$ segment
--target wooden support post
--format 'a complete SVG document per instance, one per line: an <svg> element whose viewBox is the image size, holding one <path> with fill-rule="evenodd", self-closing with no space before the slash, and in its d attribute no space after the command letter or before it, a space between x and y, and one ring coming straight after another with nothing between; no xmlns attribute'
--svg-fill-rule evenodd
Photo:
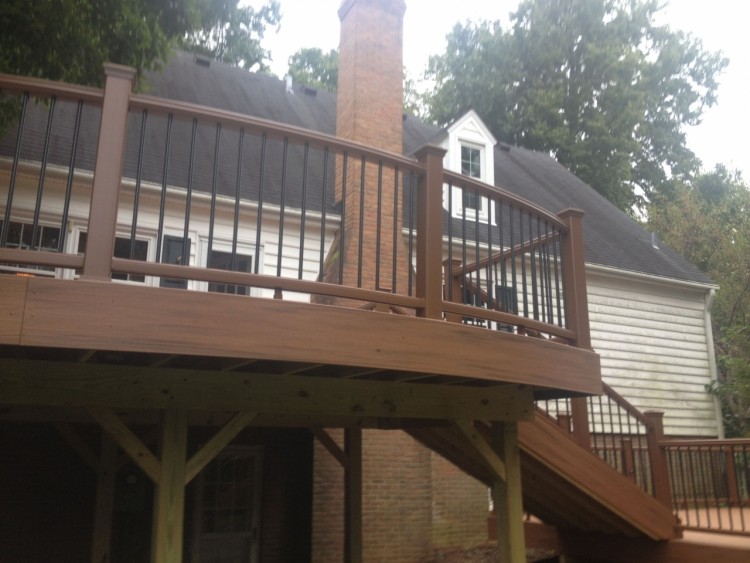
<svg viewBox="0 0 750 563"><path fill-rule="evenodd" d="M111 541L115 491L118 449L117 445L106 433L102 431L102 441L98 467L98 477L95 510L93 536L91 557L92 563L108 563L111 559Z"/></svg>
<svg viewBox="0 0 750 563"><path fill-rule="evenodd" d="M345 428L345 441L344 448L348 461L345 473L345 563L361 563L363 548L362 505L362 428Z"/></svg>
<svg viewBox="0 0 750 563"><path fill-rule="evenodd" d="M573 435L576 442L587 451L591 451L591 441L588 417L588 407L587 398L583 397L571 398L571 410L573 426Z"/></svg>
<svg viewBox="0 0 750 563"><path fill-rule="evenodd" d="M526 561L521 480L520 450L518 440L518 428L516 422L509 422L499 423L492 424L493 446L504 462L506 477L504 482L498 479L494 482L492 490L498 525L498 544L499 562L504 563L522 563Z"/></svg>
<svg viewBox="0 0 750 563"><path fill-rule="evenodd" d="M425 168L426 172L419 185L417 201L417 240L416 295L425 300L425 307L417 311L418 316L435 319L442 319L442 283L441 268L443 257L442 227L443 217L443 163L445 149L435 146L427 145L416 153L416 157Z"/></svg>
<svg viewBox="0 0 750 563"><path fill-rule="evenodd" d="M575 346L589 350L591 346L588 312L583 238L582 211L574 209L567 209L558 214L559 218L567 224L568 232L564 240L562 249L564 290L566 323L568 328L574 331L576 335Z"/></svg>
<svg viewBox="0 0 750 563"><path fill-rule="evenodd" d="M736 470L734 450L730 444L724 452L724 457L726 465L728 493L728 499L731 507L742 507L742 499L740 495Z"/></svg>
<svg viewBox="0 0 750 563"><path fill-rule="evenodd" d="M646 411L644 414L649 421L647 428L647 440L649 460L651 467L654 490L654 497L668 508L672 509L672 498L668 467L666 457L660 443L664 440L663 419L664 412L654 411Z"/></svg>
<svg viewBox="0 0 750 563"><path fill-rule="evenodd" d="M133 68L108 63L103 67L106 77L96 161L94 175L89 218L87 245L85 253L81 279L107 281L111 280L111 263L113 255L119 193L123 164L127 125L129 102L136 72Z"/></svg>
<svg viewBox="0 0 750 563"><path fill-rule="evenodd" d="M162 425L160 473L155 498L154 521L154 531L152 535L152 563L182 563L182 557L187 438L187 414L185 410L177 409L167 409L164 414Z"/></svg>

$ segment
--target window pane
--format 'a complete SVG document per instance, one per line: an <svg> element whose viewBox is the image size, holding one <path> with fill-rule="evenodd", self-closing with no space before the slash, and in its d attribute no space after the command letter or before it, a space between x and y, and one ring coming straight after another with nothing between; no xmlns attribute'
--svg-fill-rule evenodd
<svg viewBox="0 0 750 563"><path fill-rule="evenodd" d="M481 178L481 158L479 149L462 145L461 148L461 170L462 174L475 178Z"/></svg>
<svg viewBox="0 0 750 563"><path fill-rule="evenodd" d="M232 267L232 254L228 252L224 252L211 250L208 268L244 272L251 272L252 256L241 254L235 254L234 267ZM212 292L228 293L240 295L249 295L249 287L229 284L210 282L208 290Z"/></svg>

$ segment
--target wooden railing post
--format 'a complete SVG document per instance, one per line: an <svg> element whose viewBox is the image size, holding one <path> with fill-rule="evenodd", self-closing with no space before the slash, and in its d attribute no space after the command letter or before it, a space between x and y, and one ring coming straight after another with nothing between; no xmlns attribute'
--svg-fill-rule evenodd
<svg viewBox="0 0 750 563"><path fill-rule="evenodd" d="M443 246L442 241L443 203L443 160L446 150L440 147L428 145L416 152L416 157L425 168L425 173L419 184L417 200L417 263L416 294L425 301L424 309L418 310L417 316L435 319L442 319L442 274Z"/></svg>
<svg viewBox="0 0 750 563"><path fill-rule="evenodd" d="M462 302L462 287L460 282L457 278L453 276L453 270L461 264L461 261L456 259L450 260L445 259L443 266L444 293L443 298L444 301ZM449 322L462 322L462 316L452 313L448 313L445 318Z"/></svg>
<svg viewBox="0 0 750 563"><path fill-rule="evenodd" d="M668 467L665 453L660 444L664 440L663 419L664 412L654 411L648 411L643 413L649 422L647 429L647 439L648 453L651 469L654 491L654 497L663 504L671 509L672 507L672 498Z"/></svg>
<svg viewBox="0 0 750 563"><path fill-rule="evenodd" d="M568 233L564 240L562 249L565 309L567 327L575 332L576 338L572 344L581 348L590 349L591 345L588 315L582 217L583 211L575 209L566 209L557 215L568 226Z"/></svg>
<svg viewBox="0 0 750 563"><path fill-rule="evenodd" d="M590 452L592 446L589 426L588 407L588 401L586 397L577 397L570 400L571 408L571 415L573 426L573 436L576 442L582 447Z"/></svg>
<svg viewBox="0 0 750 563"><path fill-rule="evenodd" d="M85 257L81 279L107 281L111 279L111 267L115 238L119 190L123 164L129 101L135 78L135 69L128 67L108 63L103 66L106 77L91 201Z"/></svg>
<svg viewBox="0 0 750 563"><path fill-rule="evenodd" d="M736 471L734 449L730 445L724 452L724 458L726 466L727 477L726 481L727 485L728 502L730 503L730 506L742 506L742 502L739 489Z"/></svg>

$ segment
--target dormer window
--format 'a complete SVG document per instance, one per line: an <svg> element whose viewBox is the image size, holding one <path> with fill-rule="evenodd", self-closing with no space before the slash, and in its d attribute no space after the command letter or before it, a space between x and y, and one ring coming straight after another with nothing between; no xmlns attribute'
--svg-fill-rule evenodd
<svg viewBox="0 0 750 563"><path fill-rule="evenodd" d="M494 185L494 148L496 141L487 127L474 111L469 111L446 129L446 134L441 144L447 150L444 162L445 168L490 185ZM479 196L475 191L456 186L449 190L446 185L444 199L444 207L451 210L454 217L475 218L483 222L493 220L487 198Z"/></svg>

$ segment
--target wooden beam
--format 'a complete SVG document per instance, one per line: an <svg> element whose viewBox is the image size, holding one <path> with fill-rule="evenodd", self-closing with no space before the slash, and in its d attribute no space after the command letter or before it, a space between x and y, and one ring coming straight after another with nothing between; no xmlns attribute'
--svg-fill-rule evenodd
<svg viewBox="0 0 750 563"><path fill-rule="evenodd" d="M248 425L257 415L257 413L247 412L240 412L233 416L201 449L193 455L187 463L186 469L185 482L186 485L222 450L230 443L232 439Z"/></svg>
<svg viewBox="0 0 750 563"><path fill-rule="evenodd" d="M362 475L362 430L358 428L348 428L344 430L345 452L348 461L345 471L345 563L361 563L363 554Z"/></svg>
<svg viewBox="0 0 750 563"><path fill-rule="evenodd" d="M109 407L87 407L88 412L146 474L154 483L159 484L160 463L148 448L121 420Z"/></svg>
<svg viewBox="0 0 750 563"><path fill-rule="evenodd" d="M164 414L161 443L161 461L155 501L152 563L182 563L186 465L187 437L187 416L185 411L180 409L168 409Z"/></svg>
<svg viewBox="0 0 750 563"><path fill-rule="evenodd" d="M471 420L458 420L453 422L457 429L462 433L469 443L480 455L486 464L488 468L493 474L496 480L506 482L506 468L504 463L496 453L491 446L475 429L474 424Z"/></svg>
<svg viewBox="0 0 750 563"><path fill-rule="evenodd" d="M182 369L88 364L26 360L0 359L0 403L9 405L80 406L94 405L115 408L153 409L182 408L187 410L244 411L293 415L315 415L360 418L385 418L516 420L530 420L533 416L532 389L526 386L502 385L487 387L470 387L359 380L341 380L332 378L231 373Z"/></svg>
<svg viewBox="0 0 750 563"><path fill-rule="evenodd" d="M345 469L347 468L349 460L346 454L323 428L313 428L312 431L315 437L338 462Z"/></svg>
<svg viewBox="0 0 750 563"><path fill-rule="evenodd" d="M100 461L85 442L68 423L55 423L53 426L63 438L78 454L89 466L95 472L99 471L99 467Z"/></svg>
<svg viewBox="0 0 750 563"><path fill-rule="evenodd" d="M112 528L115 498L115 489L117 470L117 459L118 449L117 444L103 431L99 463L97 489L95 507L91 563L106 563L111 561L111 544Z"/></svg>
<svg viewBox="0 0 750 563"><path fill-rule="evenodd" d="M508 529L507 542L509 547L510 563L525 563L526 559L525 543L523 523L523 507L520 452L517 424L513 422L494 423L493 427L498 427L502 433L502 448L500 452L505 464L507 478L505 483L506 493L506 507Z"/></svg>

